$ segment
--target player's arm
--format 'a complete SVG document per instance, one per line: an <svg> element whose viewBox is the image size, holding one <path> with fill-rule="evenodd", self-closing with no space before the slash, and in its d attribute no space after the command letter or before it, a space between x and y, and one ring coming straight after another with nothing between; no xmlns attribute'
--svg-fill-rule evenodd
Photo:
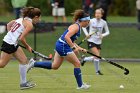
<svg viewBox="0 0 140 93"><path fill-rule="evenodd" d="M89 32L88 34L87 27L82 27L82 29L87 39L91 37L92 33L90 34ZM92 21L91 19L88 26L91 26Z"/></svg>
<svg viewBox="0 0 140 93"><path fill-rule="evenodd" d="M71 37L76 33L78 32L79 28L77 24L75 24L71 25L68 29L69 30L67 34L65 35L65 39L68 44L71 48L75 46L75 44L71 41L70 37Z"/></svg>
<svg viewBox="0 0 140 93"><path fill-rule="evenodd" d="M15 22L15 20L10 21L7 25L7 29L9 32L12 26Z"/></svg>
<svg viewBox="0 0 140 93"><path fill-rule="evenodd" d="M89 34L86 28L82 27L83 33L84 31L85 36L89 36L87 35Z"/></svg>
<svg viewBox="0 0 140 93"><path fill-rule="evenodd" d="M88 32L86 28L82 27L84 33L86 37L86 39L88 39L96 32L94 32L90 34Z"/></svg>
<svg viewBox="0 0 140 93"><path fill-rule="evenodd" d="M31 22L29 21L25 21L24 19L23 25L24 23L25 29L19 38L19 39L22 43L27 49L30 53L32 50L32 48L30 47L26 41L26 38L25 38L30 31L32 30L33 26Z"/></svg>
<svg viewBox="0 0 140 93"><path fill-rule="evenodd" d="M102 34L102 37L104 37L110 34L108 26L106 22L105 21L104 30L105 28L105 33Z"/></svg>
<svg viewBox="0 0 140 93"><path fill-rule="evenodd" d="M92 3L88 6L91 8L93 8L95 1L96 0L91 0Z"/></svg>
<svg viewBox="0 0 140 93"><path fill-rule="evenodd" d="M79 46L75 43L74 42L75 45L78 49L79 50L83 52L87 52L87 50Z"/></svg>
<svg viewBox="0 0 140 93"><path fill-rule="evenodd" d="M72 42L70 38L72 36L76 33L77 33L79 29L78 25L75 24L71 26L67 29L69 30L65 37L66 42L67 42L72 49L74 49L75 52L80 51L78 50L83 51L85 50L79 46L75 43Z"/></svg>

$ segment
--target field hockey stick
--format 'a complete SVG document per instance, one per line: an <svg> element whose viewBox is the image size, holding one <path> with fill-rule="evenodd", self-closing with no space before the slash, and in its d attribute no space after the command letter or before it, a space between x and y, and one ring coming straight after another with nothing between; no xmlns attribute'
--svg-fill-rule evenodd
<svg viewBox="0 0 140 93"><path fill-rule="evenodd" d="M98 58L103 60L106 61L112 65L117 67L125 71L124 74L127 75L129 74L129 70L126 68L118 64L113 62L110 60L108 60L100 56L98 56L88 51L87 52L87 53Z"/></svg>
<svg viewBox="0 0 140 93"><path fill-rule="evenodd" d="M93 34L88 35L88 38L87 36L82 40L77 44L80 45L84 42L90 37L98 31L96 31L92 33Z"/></svg>
<svg viewBox="0 0 140 93"><path fill-rule="evenodd" d="M52 60L52 58L46 56L34 50L32 50L32 53L38 56L47 60ZM21 47L25 49L27 48L25 46L19 45Z"/></svg>

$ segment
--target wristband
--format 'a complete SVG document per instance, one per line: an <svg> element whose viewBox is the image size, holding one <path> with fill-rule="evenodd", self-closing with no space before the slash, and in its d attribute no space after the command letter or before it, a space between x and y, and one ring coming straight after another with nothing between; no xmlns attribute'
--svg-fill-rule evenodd
<svg viewBox="0 0 140 93"><path fill-rule="evenodd" d="M75 44L73 47L70 48L73 50L77 49L76 48Z"/></svg>
<svg viewBox="0 0 140 93"><path fill-rule="evenodd" d="M75 50L77 48L73 47L72 50Z"/></svg>

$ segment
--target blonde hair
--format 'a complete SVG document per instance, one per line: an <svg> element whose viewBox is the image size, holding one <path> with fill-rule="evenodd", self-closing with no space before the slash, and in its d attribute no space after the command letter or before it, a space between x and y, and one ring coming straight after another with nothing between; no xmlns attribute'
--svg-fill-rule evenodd
<svg viewBox="0 0 140 93"><path fill-rule="evenodd" d="M104 10L102 8L98 8L95 10L100 10L102 15L104 14Z"/></svg>

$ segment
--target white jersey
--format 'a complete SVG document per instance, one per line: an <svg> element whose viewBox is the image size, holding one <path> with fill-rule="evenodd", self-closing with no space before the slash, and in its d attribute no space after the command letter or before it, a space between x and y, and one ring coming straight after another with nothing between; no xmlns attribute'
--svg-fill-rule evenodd
<svg viewBox="0 0 140 93"><path fill-rule="evenodd" d="M4 38L3 41L4 41L9 44L12 44L17 45L18 41L18 39L24 30L25 29L22 22L23 20L23 18L19 18L19 20L18 18L12 26L10 30L9 32L8 30L8 32Z"/></svg>
<svg viewBox="0 0 140 93"><path fill-rule="evenodd" d="M101 44L102 43L102 39L99 37L102 35L104 37L108 35L109 35L109 31L108 26L106 22L107 21L105 21L102 19L98 20L95 18L94 18L90 20L89 27L89 34L86 29L87 28L83 28L83 30L86 36L92 34L93 32L97 32L91 36L87 41L92 42L96 44ZM103 34L103 30L104 28L105 32Z"/></svg>

